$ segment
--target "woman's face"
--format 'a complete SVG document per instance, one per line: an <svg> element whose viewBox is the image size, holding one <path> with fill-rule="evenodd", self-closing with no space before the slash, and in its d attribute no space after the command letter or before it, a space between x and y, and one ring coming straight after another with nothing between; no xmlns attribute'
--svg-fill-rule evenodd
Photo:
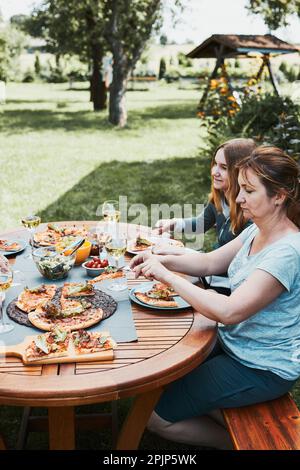
<svg viewBox="0 0 300 470"><path fill-rule="evenodd" d="M267 216L271 215L275 210L275 202L276 196L272 197L268 197L265 186L261 182L259 178L251 169L248 169L244 172L239 171L238 182L240 189L239 193L236 199L236 201L240 206L243 211L243 214L245 218L255 221L263 220Z"/></svg>
<svg viewBox="0 0 300 470"><path fill-rule="evenodd" d="M213 183L214 188L221 191L225 192L228 188L228 176L227 165L223 148L220 148L215 155L214 164L212 167L211 172Z"/></svg>

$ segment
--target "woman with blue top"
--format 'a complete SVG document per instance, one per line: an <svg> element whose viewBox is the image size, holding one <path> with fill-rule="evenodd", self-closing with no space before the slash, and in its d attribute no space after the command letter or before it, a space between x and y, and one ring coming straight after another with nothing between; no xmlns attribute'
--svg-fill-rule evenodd
<svg viewBox="0 0 300 470"><path fill-rule="evenodd" d="M239 171L238 180L240 189L237 200L245 216L253 220L254 224L245 229L237 238L213 252L163 256L143 253L133 259L131 265L137 276L141 274L168 284L198 311L207 317L218 322L218 342L206 361L184 377L171 384L163 393L149 423L149 429L170 440L220 448L231 448L231 443L219 409L243 406L277 398L291 389L300 375L300 199L299 168L295 161L281 150L274 147L257 147L251 155L238 164ZM222 273L227 269L232 291L229 297L210 290L201 289L174 273L174 271L199 276Z"/></svg>
<svg viewBox="0 0 300 470"><path fill-rule="evenodd" d="M182 232L189 234L193 233L197 234L207 232L210 228L215 227L217 238L217 242L214 248L222 246L234 239L246 227L251 223L240 208L236 201L238 190L237 178L238 174L236 164L245 157L249 155L255 148L255 143L252 139L240 138L229 140L218 147L213 156L211 163L211 192L208 199L208 203L201 214L196 217L183 219L174 218L172 219L162 219L157 222L157 227L156 232L159 234L169 231ZM207 280L211 286L220 292L229 295L230 293L229 284L226 273L221 276L214 276ZM163 250L165 254L182 254L184 249L176 247L169 247L168 251Z"/></svg>

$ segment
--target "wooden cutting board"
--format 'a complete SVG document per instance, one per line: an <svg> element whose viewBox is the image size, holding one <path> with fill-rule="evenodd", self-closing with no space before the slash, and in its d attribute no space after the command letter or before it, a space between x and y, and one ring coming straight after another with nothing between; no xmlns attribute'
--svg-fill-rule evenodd
<svg viewBox="0 0 300 470"><path fill-rule="evenodd" d="M24 338L23 342L16 345L11 345L0 347L0 357L5 357L12 356L21 358L24 364L29 365L44 364L84 362L103 361L112 360L114 356L114 352L113 349L105 349L102 351L89 354L83 354L79 355L74 352L72 345L68 350L68 355L59 357L49 358L43 358L36 360L28 360L25 353L27 347L37 336L28 336Z"/></svg>

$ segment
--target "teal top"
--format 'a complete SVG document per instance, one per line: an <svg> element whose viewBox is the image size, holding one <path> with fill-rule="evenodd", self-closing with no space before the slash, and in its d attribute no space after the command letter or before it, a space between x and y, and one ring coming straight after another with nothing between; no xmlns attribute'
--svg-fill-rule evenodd
<svg viewBox="0 0 300 470"><path fill-rule="evenodd" d="M249 256L251 244L259 229L254 223L238 236L244 244L236 255L229 266L228 273L232 292L241 285L255 270L259 269L268 272L284 286L284 291L270 304L239 324L231 325L219 325L219 337L224 349L229 355L248 367L270 371L287 380L296 380L300 375L300 233L290 234L271 244L256 254Z"/></svg>

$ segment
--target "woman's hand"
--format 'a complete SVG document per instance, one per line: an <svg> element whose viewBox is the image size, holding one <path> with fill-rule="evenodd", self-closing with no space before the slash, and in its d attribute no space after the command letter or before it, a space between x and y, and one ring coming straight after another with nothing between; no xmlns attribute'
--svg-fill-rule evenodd
<svg viewBox="0 0 300 470"><path fill-rule="evenodd" d="M170 278L171 272L166 268L162 264L157 256L151 255L153 256L148 257L145 261L135 266L133 270L135 273L135 277L137 278L141 275L147 278L152 280L153 278L158 281L165 283L168 283L168 279Z"/></svg>
<svg viewBox="0 0 300 470"><path fill-rule="evenodd" d="M131 261L129 265L130 269L133 270L134 270L135 267L143 263L151 256L153 256L150 250L147 250L135 256L134 257Z"/></svg>
<svg viewBox="0 0 300 470"><path fill-rule="evenodd" d="M154 236L155 234L159 235L166 232L174 231L177 219L161 219L157 221L157 222L153 231Z"/></svg>

